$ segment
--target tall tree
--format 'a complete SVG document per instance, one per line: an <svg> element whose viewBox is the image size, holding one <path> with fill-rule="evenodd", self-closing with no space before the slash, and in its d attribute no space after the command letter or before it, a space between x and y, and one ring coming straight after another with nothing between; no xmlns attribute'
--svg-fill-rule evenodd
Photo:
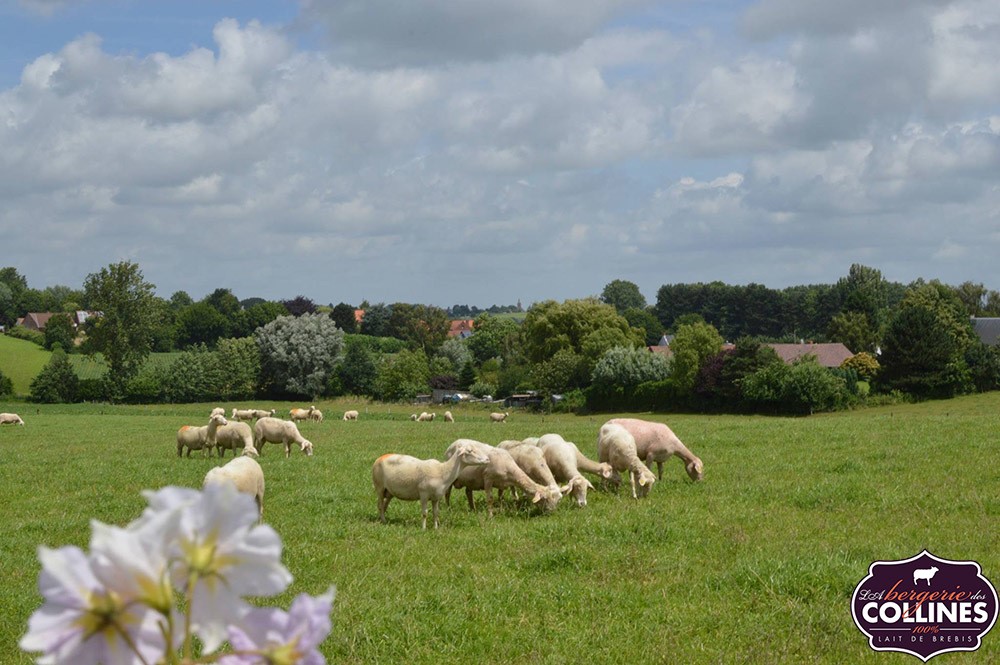
<svg viewBox="0 0 1000 665"><path fill-rule="evenodd" d="M351 305L342 302L331 309L330 317L336 324L338 328L349 334L355 333L357 329L357 322L355 316L355 308Z"/></svg>
<svg viewBox="0 0 1000 665"><path fill-rule="evenodd" d="M520 331L520 325L510 318L494 316L486 313L475 319L473 326L473 334L465 343L478 363L482 363L491 358L504 357L506 352L515 341Z"/></svg>
<svg viewBox="0 0 1000 665"><path fill-rule="evenodd" d="M376 304L359 308L364 310L364 314L361 322L360 330L361 334L379 337L387 337L391 336L390 327L390 321L392 314L392 307L381 302Z"/></svg>
<svg viewBox="0 0 1000 665"><path fill-rule="evenodd" d="M280 302L286 309L291 316L300 316L304 314L312 314L316 312L316 304L310 299L302 295L298 295L290 300L284 300Z"/></svg>
<svg viewBox="0 0 1000 665"><path fill-rule="evenodd" d="M254 334L260 351L262 372L278 391L314 398L322 394L342 355L344 334L326 314L304 314L300 317L288 316L279 318L258 329Z"/></svg>
<svg viewBox="0 0 1000 665"><path fill-rule="evenodd" d="M109 266L87 276L84 283L85 297L91 308L101 312L100 316L88 320L88 343L93 350L102 352L109 367L107 375L109 394L113 399L119 399L124 393L124 387L129 378L134 376L151 350L153 331L156 324L157 311L153 304L155 286L146 281L138 264L125 261Z"/></svg>
<svg viewBox="0 0 1000 665"><path fill-rule="evenodd" d="M536 363L548 360L561 350L568 350L589 360L589 366L585 368L588 376L594 365L603 353L614 346L641 346L644 340L640 332L629 326L628 321L617 313L613 307L593 299L569 300L562 303L550 300L534 304L528 311L522 327L525 354L529 360Z"/></svg>
<svg viewBox="0 0 1000 665"><path fill-rule="evenodd" d="M73 322L68 314L62 313L57 313L50 318L46 324L44 332L45 340L45 347L51 351L57 343L67 354L73 350L76 331Z"/></svg>
<svg viewBox="0 0 1000 665"><path fill-rule="evenodd" d="M646 300L635 283L625 280L616 279L606 285L603 290L600 298L601 302L614 306L617 312L620 314L631 308L644 309L646 306Z"/></svg>
<svg viewBox="0 0 1000 665"><path fill-rule="evenodd" d="M711 324L703 323L679 326L670 346L673 354L672 377L679 394L689 394L693 389L696 377L701 366L706 360L716 355L722 348L723 340L720 334Z"/></svg>
<svg viewBox="0 0 1000 665"><path fill-rule="evenodd" d="M879 335L873 328L866 313L859 311L846 311L838 314L831 320L829 328L829 336L832 341L842 343L855 354L863 351L874 352L879 342Z"/></svg>

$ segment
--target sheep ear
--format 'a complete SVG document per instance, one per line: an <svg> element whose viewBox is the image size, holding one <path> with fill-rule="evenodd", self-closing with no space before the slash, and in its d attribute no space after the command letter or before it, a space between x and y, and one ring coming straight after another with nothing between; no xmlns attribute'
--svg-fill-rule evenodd
<svg viewBox="0 0 1000 665"><path fill-rule="evenodd" d="M565 495L569 493L572 489L572 484L568 484L560 488L560 491L561 495Z"/></svg>
<svg viewBox="0 0 1000 665"><path fill-rule="evenodd" d="M542 493L540 492L536 492L532 500L532 504L540 502L543 498Z"/></svg>
<svg viewBox="0 0 1000 665"><path fill-rule="evenodd" d="M587 488L591 490L595 489L591 482L588 479L584 478L584 482Z"/></svg>
<svg viewBox="0 0 1000 665"><path fill-rule="evenodd" d="M639 484L640 486L644 486L647 484L647 480L645 476L640 475L639 480Z"/></svg>

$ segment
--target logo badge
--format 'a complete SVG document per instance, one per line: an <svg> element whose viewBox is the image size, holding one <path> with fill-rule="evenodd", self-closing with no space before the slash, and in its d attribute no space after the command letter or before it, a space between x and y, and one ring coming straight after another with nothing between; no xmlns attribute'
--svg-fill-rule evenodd
<svg viewBox="0 0 1000 665"><path fill-rule="evenodd" d="M868 637L871 648L877 651L898 651L911 654L925 662L938 654L956 651L973 651L979 648L983 636L993 627L998 615L998 594L990 581L982 575L980 565L974 561L954 561L942 559L924 550L910 559L894 561L877 561L871 564L868 575L857 585L852 597L852 614L855 624Z"/></svg>

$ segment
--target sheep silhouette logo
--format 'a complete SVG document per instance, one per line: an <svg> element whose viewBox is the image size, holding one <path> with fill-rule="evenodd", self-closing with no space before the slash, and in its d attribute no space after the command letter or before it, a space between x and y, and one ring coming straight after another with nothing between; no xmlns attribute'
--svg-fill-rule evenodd
<svg viewBox="0 0 1000 665"><path fill-rule="evenodd" d="M876 651L898 651L916 656L925 662L939 653L977 650L985 636L996 622L998 614L998 597L996 589L982 573L980 565L974 561L954 561L940 558L924 550L914 557L895 561L877 561L871 564L868 574L856 587L852 597L852 614L855 624L869 638L869 646Z"/></svg>

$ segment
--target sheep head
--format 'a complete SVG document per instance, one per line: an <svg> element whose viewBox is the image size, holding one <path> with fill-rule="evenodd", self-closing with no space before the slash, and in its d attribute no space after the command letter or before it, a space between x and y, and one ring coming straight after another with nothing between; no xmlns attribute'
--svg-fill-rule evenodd
<svg viewBox="0 0 1000 665"><path fill-rule="evenodd" d="M602 478L606 480L614 478L617 474L609 463L603 462L598 465L598 475ZM620 482L620 478L615 482Z"/></svg>
<svg viewBox="0 0 1000 665"><path fill-rule="evenodd" d="M300 449L305 455L309 456L313 456L313 445L311 441L303 439L300 445Z"/></svg>
<svg viewBox="0 0 1000 665"><path fill-rule="evenodd" d="M593 485L587 479L579 475L572 478L569 483L560 489L562 495L572 494L580 507L584 507L588 504L586 498L588 489L594 489Z"/></svg>
<svg viewBox="0 0 1000 665"><path fill-rule="evenodd" d="M551 512L555 509L563 494L558 486L546 487L539 486L532 499L533 504L541 503L543 509L547 512Z"/></svg>
<svg viewBox="0 0 1000 665"><path fill-rule="evenodd" d="M686 471L691 480L696 482L703 479L703 462L698 458L696 458L686 465Z"/></svg>

